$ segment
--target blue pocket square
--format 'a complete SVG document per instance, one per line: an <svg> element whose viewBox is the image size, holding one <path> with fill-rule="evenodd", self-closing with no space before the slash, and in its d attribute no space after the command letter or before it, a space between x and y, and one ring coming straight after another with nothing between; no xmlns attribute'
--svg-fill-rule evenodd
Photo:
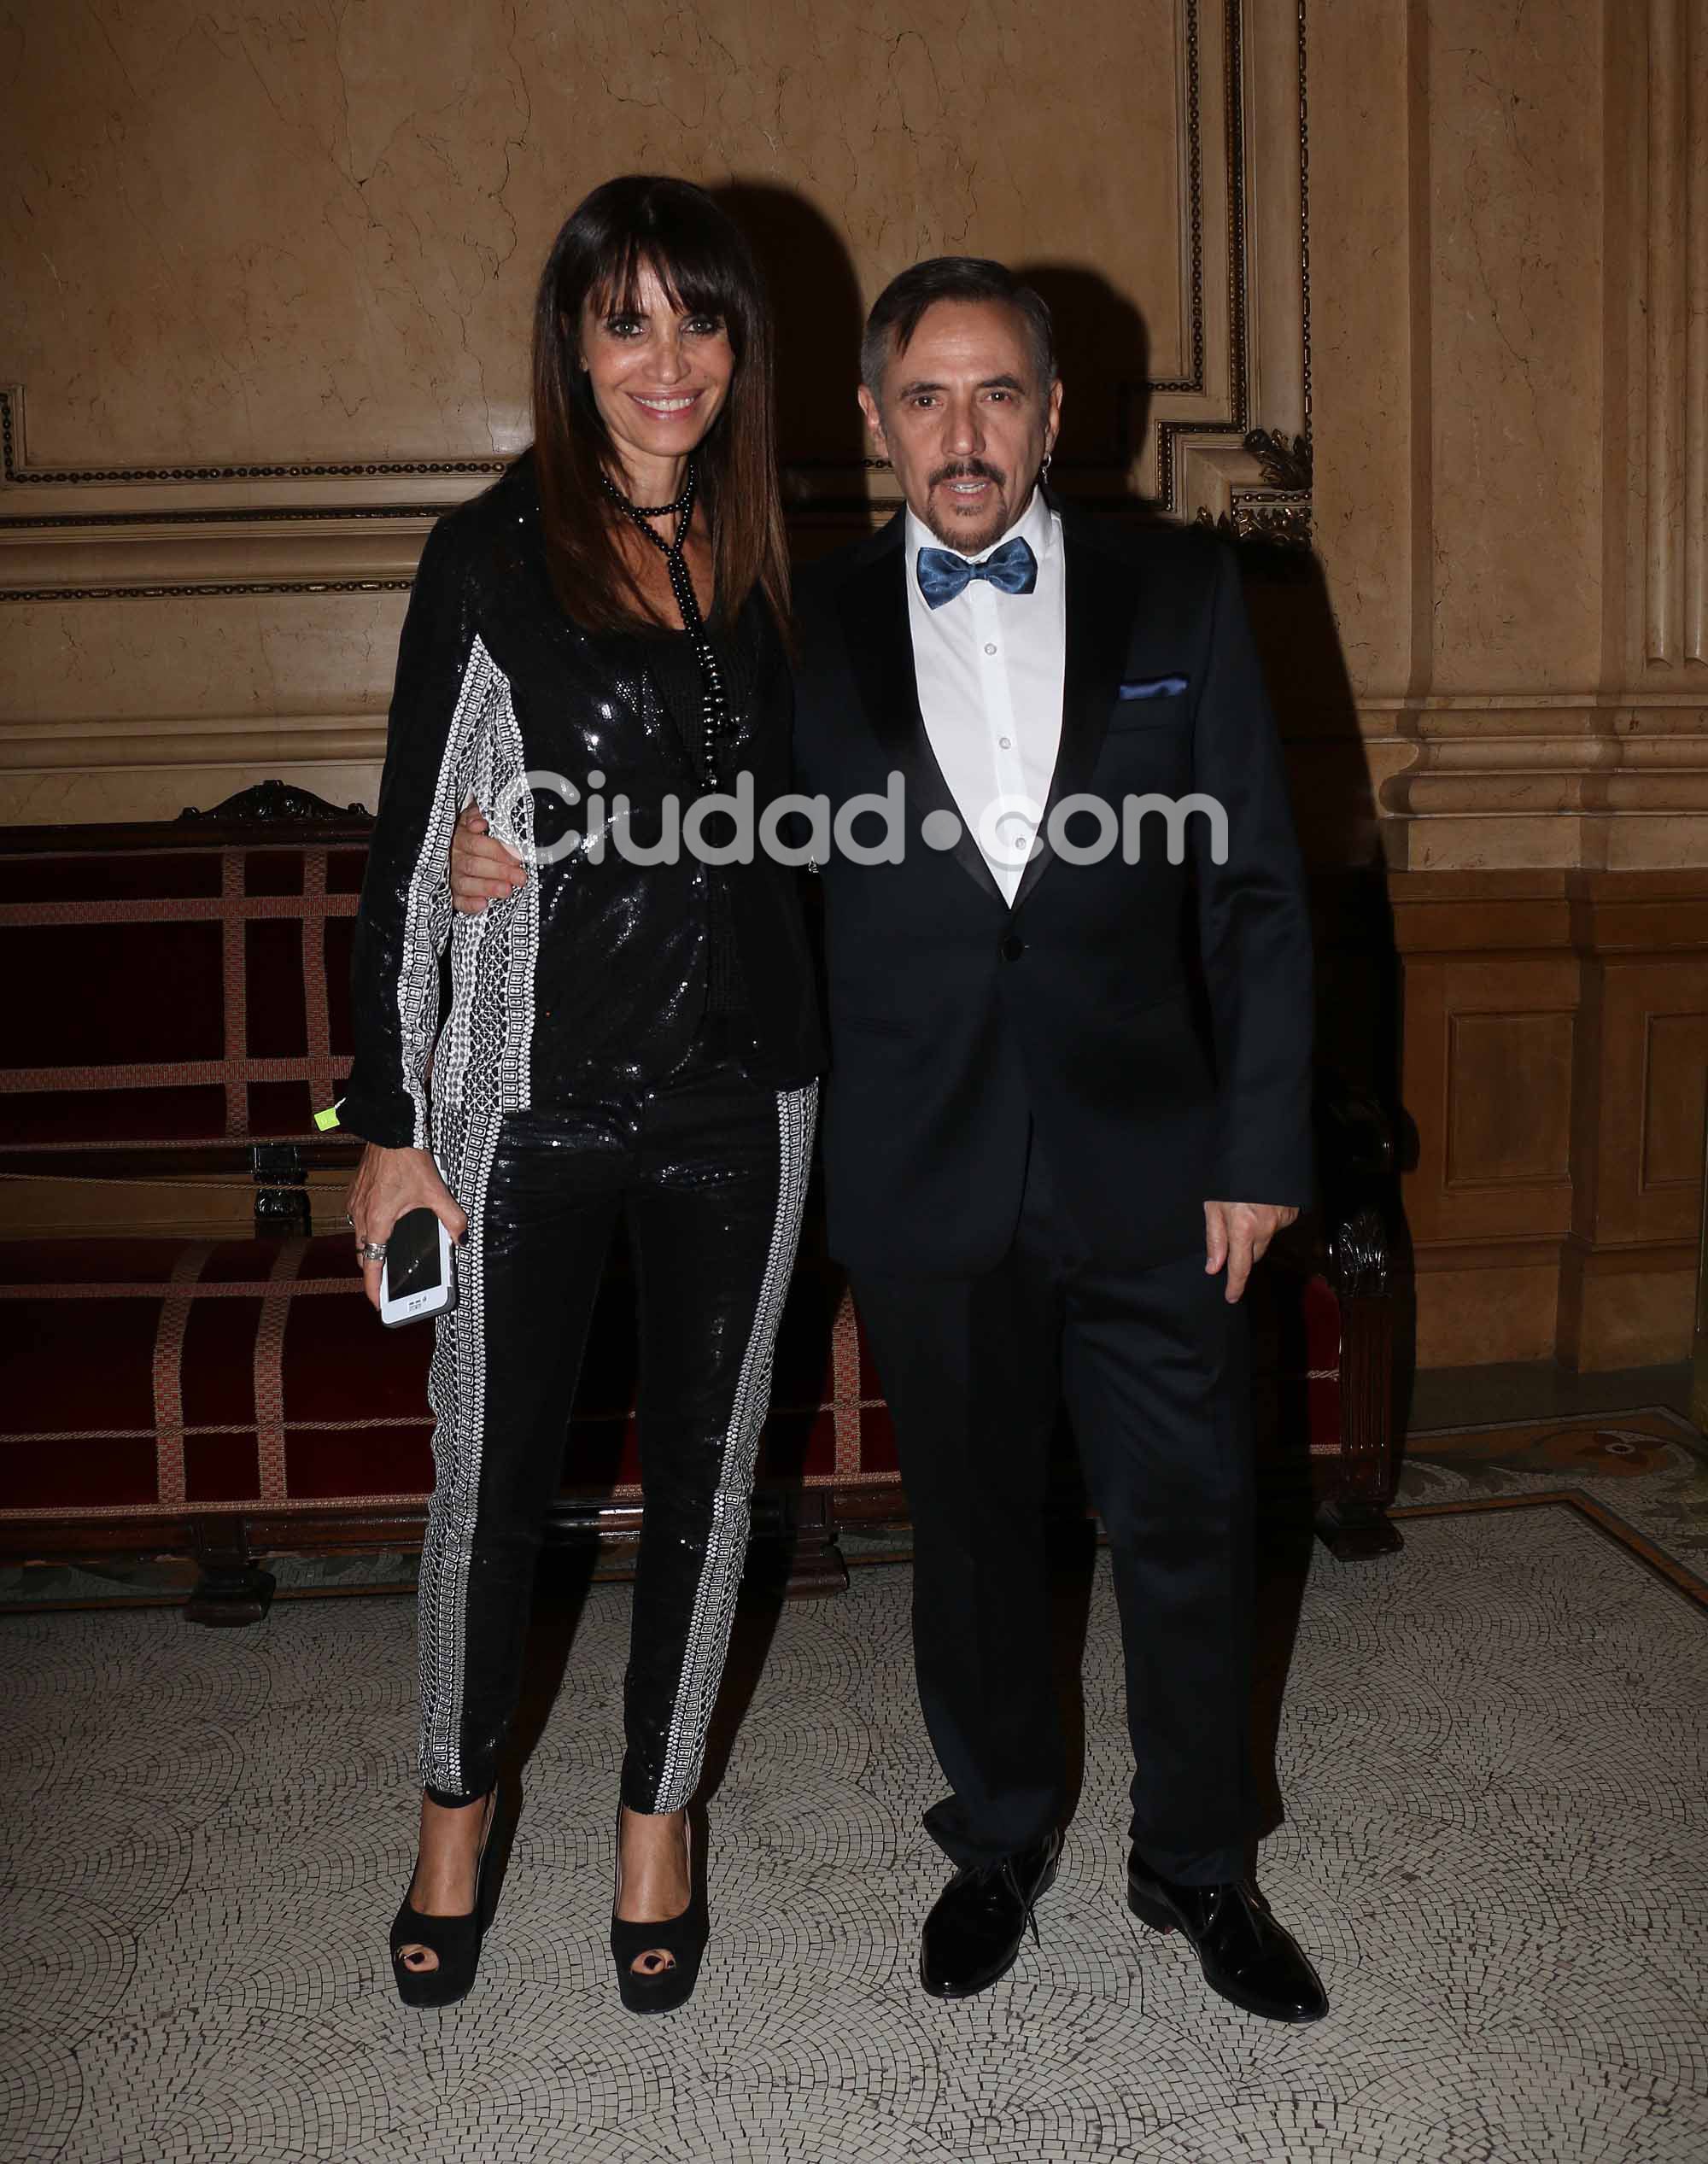
<svg viewBox="0 0 1708 2164"><path fill-rule="evenodd" d="M1189 687L1189 679L1181 676L1166 676L1161 677L1120 682L1118 697L1123 701L1149 699L1178 695L1185 693Z"/></svg>

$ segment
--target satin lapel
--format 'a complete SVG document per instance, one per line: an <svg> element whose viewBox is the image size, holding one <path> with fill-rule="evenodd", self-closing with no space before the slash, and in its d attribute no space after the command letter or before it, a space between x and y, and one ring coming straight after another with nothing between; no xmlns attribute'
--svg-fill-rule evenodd
<svg viewBox="0 0 1708 2164"><path fill-rule="evenodd" d="M870 725L893 769L902 773L910 816L906 848L924 848L918 832L921 821L931 811L948 811L961 832L952 856L975 881L1006 911L1007 904L973 835L968 831L927 736L919 702L908 613L906 551L900 544L898 519L897 542L885 546L869 564L850 579L841 592L839 608L856 682Z"/></svg>
<svg viewBox="0 0 1708 2164"><path fill-rule="evenodd" d="M1085 536L1071 520L1064 520L1063 543L1066 553L1066 659L1061 738L1047 803L1045 822L1060 801L1088 790L1116 699L1137 601L1132 571ZM1015 898L1016 910L1027 901L1054 858L1045 833L1041 833Z"/></svg>

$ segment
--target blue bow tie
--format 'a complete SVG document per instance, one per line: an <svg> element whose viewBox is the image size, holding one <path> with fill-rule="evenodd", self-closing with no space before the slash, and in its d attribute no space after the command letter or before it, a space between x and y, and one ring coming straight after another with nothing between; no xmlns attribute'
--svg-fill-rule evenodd
<svg viewBox="0 0 1708 2164"><path fill-rule="evenodd" d="M919 588L931 609L935 610L957 596L973 579L983 579L1006 594L1030 594L1036 587L1038 567L1034 552L1026 539L1015 536L980 563L973 563L945 548L921 547L916 564Z"/></svg>

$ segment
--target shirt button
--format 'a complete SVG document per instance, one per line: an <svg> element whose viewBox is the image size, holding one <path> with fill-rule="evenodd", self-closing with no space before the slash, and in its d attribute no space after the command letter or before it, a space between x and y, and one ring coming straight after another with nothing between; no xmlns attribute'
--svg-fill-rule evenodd
<svg viewBox="0 0 1708 2164"><path fill-rule="evenodd" d="M1001 943L999 951L1003 961L1012 962L1017 961L1025 952L1025 941L1016 935L1010 934L1003 939Z"/></svg>
<svg viewBox="0 0 1708 2164"><path fill-rule="evenodd" d="M997 650L996 644L987 642L984 647L985 653L988 656L994 656Z"/></svg>
<svg viewBox="0 0 1708 2164"><path fill-rule="evenodd" d="M1007 750L1012 748L1011 738L1003 736L999 739L999 747Z"/></svg>

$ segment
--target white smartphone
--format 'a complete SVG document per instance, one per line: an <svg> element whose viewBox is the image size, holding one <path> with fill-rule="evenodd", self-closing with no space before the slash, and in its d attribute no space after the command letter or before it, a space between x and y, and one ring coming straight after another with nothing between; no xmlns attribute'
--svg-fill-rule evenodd
<svg viewBox="0 0 1708 2164"><path fill-rule="evenodd" d="M447 1229L433 1211L423 1206L399 1218L389 1236L381 1284L380 1317L384 1325L396 1326L450 1311L457 1299L453 1244Z"/></svg>

